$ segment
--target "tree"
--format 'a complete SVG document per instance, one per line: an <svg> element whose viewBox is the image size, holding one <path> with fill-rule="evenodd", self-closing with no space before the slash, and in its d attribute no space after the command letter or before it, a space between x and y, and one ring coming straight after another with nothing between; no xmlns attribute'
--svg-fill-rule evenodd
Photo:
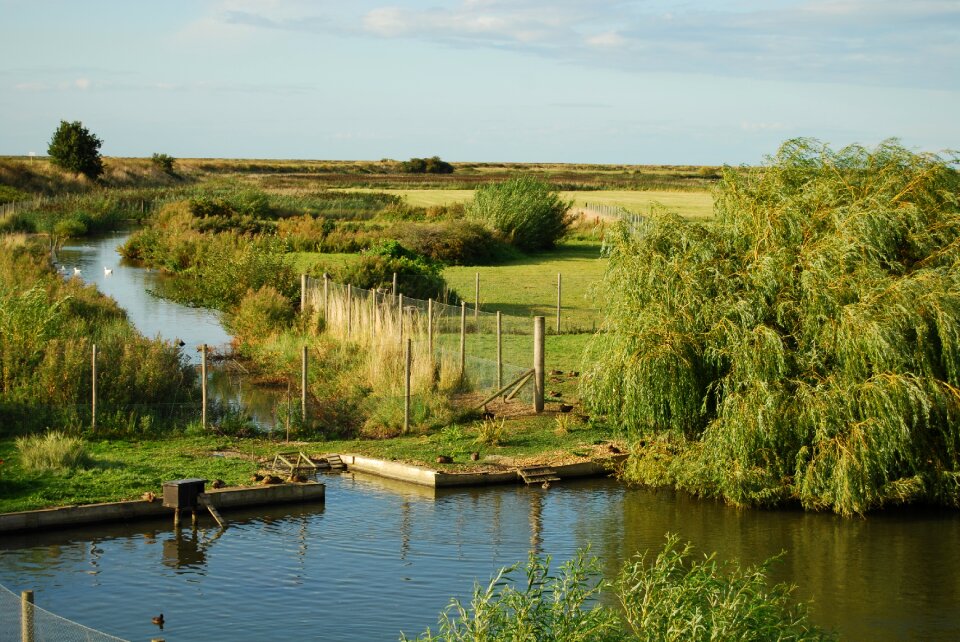
<svg viewBox="0 0 960 642"><path fill-rule="evenodd" d="M408 161L404 161L401 165L401 168L404 173L421 173L436 174L450 174L454 172L454 168L452 164L442 160L437 156L427 158L412 158Z"/></svg>
<svg viewBox="0 0 960 642"><path fill-rule="evenodd" d="M799 500L805 507L854 514L889 504L924 501L956 506L960 503L960 305L960 177L955 160L913 153L892 141L870 150L855 145L836 152L812 140L789 140L765 168L726 170L715 197L715 220L706 226L668 214L653 215L641 228L609 236L610 265L599 293L604 325L586 353L582 392L592 412L602 414L645 444L631 466L636 479L654 484L672 484L739 505L770 505Z"/></svg>
<svg viewBox="0 0 960 642"><path fill-rule="evenodd" d="M478 188L468 210L469 215L487 223L518 248L528 251L533 251L553 248L558 240L564 236L572 222L568 212L572 203L564 201L548 184L530 177L519 177L501 183L488 185Z"/></svg>
<svg viewBox="0 0 960 642"><path fill-rule="evenodd" d="M175 176L175 165L176 159L168 154L162 153L154 153L151 158L151 163L161 171L171 176Z"/></svg>
<svg viewBox="0 0 960 642"><path fill-rule="evenodd" d="M61 121L48 146L48 154L54 164L66 170L82 174L91 179L96 179L103 173L103 162L99 151L102 144L101 140L82 125L80 121L69 122Z"/></svg>

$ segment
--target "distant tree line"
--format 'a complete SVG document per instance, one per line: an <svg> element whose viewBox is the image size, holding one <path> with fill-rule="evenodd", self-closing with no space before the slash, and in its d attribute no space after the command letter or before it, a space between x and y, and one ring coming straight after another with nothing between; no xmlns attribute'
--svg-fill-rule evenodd
<svg viewBox="0 0 960 642"><path fill-rule="evenodd" d="M440 159L437 155L430 158L412 158L401 163L401 168L404 173L417 174L451 174L455 171L453 165Z"/></svg>

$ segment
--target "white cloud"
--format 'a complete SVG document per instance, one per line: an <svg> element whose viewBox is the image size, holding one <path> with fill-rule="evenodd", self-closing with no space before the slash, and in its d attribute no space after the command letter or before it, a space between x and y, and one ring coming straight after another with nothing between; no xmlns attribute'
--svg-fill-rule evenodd
<svg viewBox="0 0 960 642"><path fill-rule="evenodd" d="M599 48L617 48L625 45L627 40L617 32L610 31L589 36L585 40L586 44Z"/></svg>

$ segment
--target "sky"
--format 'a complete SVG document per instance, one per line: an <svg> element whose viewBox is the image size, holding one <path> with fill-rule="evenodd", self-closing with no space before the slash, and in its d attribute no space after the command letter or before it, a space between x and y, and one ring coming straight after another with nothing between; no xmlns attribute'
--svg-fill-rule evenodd
<svg viewBox="0 0 960 642"><path fill-rule="evenodd" d="M60 120L80 121L103 140L103 155L196 157L379 160L439 155L448 161L561 162L655 164L758 164L788 138L813 137L836 148L855 143L870 146L892 137L915 151L960 150L960 0L166 0L159 2L92 0L0 0L0 155L43 154Z"/></svg>

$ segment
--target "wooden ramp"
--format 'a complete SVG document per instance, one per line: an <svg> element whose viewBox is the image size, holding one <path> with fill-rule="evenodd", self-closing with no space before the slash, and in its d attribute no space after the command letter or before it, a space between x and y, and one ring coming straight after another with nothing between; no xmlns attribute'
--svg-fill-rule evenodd
<svg viewBox="0 0 960 642"><path fill-rule="evenodd" d="M309 477L314 475L318 472L319 468L311 459L301 452L287 452L285 453L278 453L275 457L271 467L273 471L291 478L301 475Z"/></svg>
<svg viewBox="0 0 960 642"><path fill-rule="evenodd" d="M547 467L530 467L518 469L518 473L527 485L538 484L548 484L554 481L559 481L561 478L557 476L557 471Z"/></svg>

